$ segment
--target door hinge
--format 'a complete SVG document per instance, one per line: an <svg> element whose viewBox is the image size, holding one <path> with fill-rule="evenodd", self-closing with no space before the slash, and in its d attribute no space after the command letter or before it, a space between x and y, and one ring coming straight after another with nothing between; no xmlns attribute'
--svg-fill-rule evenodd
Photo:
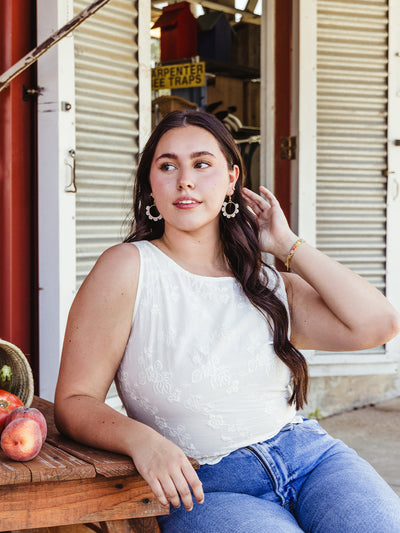
<svg viewBox="0 0 400 533"><path fill-rule="evenodd" d="M40 87L27 87L23 84L22 91L22 95L23 101L28 101L42 94L44 88Z"/></svg>
<svg viewBox="0 0 400 533"><path fill-rule="evenodd" d="M289 137L281 137L280 142L280 158L283 160L296 160L297 144L297 136L291 136Z"/></svg>

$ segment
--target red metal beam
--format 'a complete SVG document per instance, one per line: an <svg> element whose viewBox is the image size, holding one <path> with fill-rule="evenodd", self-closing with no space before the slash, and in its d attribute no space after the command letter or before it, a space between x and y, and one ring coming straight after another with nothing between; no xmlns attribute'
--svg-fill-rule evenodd
<svg viewBox="0 0 400 533"><path fill-rule="evenodd" d="M35 188L34 183L35 176L33 147L34 131L33 101L23 101L23 86L30 88L34 85L34 69L28 69L12 82L0 95L0 239L1 245L0 278L0 336L16 345L30 358L34 350L34 249L35 234L34 225ZM30 0L1 0L0 5L0 72L5 71L35 45L35 20L34 3Z"/></svg>

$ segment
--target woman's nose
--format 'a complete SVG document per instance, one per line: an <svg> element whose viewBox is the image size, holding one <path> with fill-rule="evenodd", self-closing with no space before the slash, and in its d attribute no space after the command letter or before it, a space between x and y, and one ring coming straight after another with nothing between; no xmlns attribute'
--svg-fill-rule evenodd
<svg viewBox="0 0 400 533"><path fill-rule="evenodd" d="M190 176L188 172L182 172L177 181L177 186L178 190L191 189L193 189L195 185L194 186L194 181Z"/></svg>

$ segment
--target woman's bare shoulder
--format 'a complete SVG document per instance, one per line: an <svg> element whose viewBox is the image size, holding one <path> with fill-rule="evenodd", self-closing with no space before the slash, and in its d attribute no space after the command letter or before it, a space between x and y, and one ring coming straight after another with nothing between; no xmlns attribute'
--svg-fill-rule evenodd
<svg viewBox="0 0 400 533"><path fill-rule="evenodd" d="M84 281L77 295L78 299L84 296L92 297L109 295L113 300L119 296L125 295L131 298L135 296L138 283L140 267L140 255L137 247L129 243L121 243L113 246L104 251L100 256Z"/></svg>
<svg viewBox="0 0 400 533"><path fill-rule="evenodd" d="M124 280L134 278L138 275L140 266L140 255L137 247L130 243L122 243L113 246L105 250L99 257L89 275L90 276L96 275L109 276L113 278L114 282L120 279Z"/></svg>
<svg viewBox="0 0 400 533"><path fill-rule="evenodd" d="M104 261L118 261L123 267L126 262L132 266L132 262L139 264L140 256L138 247L133 244L135 243L121 243L110 247L103 252L99 258L99 260Z"/></svg>

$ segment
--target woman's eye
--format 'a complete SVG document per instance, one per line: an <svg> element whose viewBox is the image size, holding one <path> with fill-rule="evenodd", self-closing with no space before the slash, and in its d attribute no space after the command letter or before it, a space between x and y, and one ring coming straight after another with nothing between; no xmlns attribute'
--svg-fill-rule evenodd
<svg viewBox="0 0 400 533"><path fill-rule="evenodd" d="M170 163L163 163L160 168L165 171L169 171L174 169L174 165Z"/></svg>
<svg viewBox="0 0 400 533"><path fill-rule="evenodd" d="M198 168L203 169L208 167L211 165L207 162L203 161L199 161L195 163L195 168Z"/></svg>

